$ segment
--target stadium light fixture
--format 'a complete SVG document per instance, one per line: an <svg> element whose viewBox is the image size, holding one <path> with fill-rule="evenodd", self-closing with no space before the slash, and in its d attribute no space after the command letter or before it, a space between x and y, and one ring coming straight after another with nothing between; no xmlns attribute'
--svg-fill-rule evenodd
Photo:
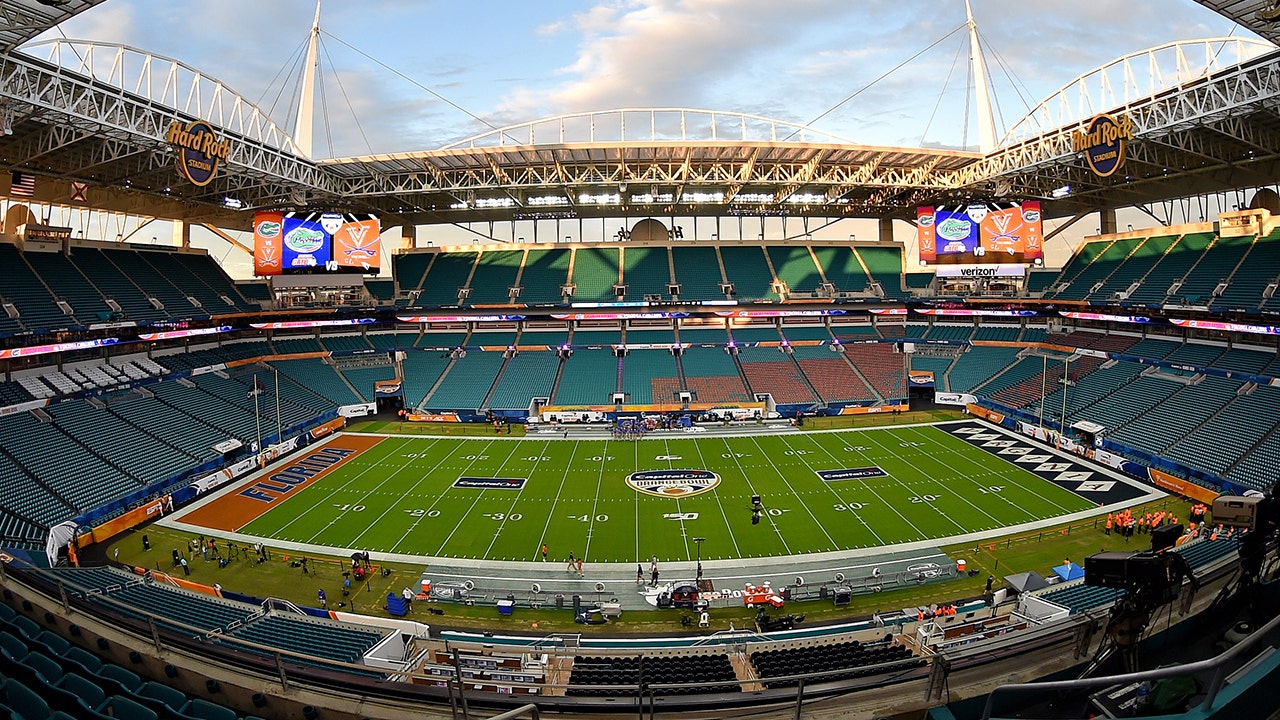
<svg viewBox="0 0 1280 720"><path fill-rule="evenodd" d="M1060 199L1066 197L1070 194L1072 189L1070 185L1064 185L1052 190L1050 194L1053 199Z"/></svg>

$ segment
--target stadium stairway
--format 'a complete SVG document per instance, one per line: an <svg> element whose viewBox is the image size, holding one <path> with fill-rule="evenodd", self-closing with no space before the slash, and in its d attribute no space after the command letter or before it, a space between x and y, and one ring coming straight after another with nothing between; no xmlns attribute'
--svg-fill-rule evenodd
<svg viewBox="0 0 1280 720"><path fill-rule="evenodd" d="M1187 304L1208 305L1212 300L1214 291L1241 263L1252 245L1252 238L1233 238L1217 237L1186 276L1174 296Z"/></svg>
<svg viewBox="0 0 1280 720"><path fill-rule="evenodd" d="M870 279L860 258L847 246L824 246L813 248L813 254L824 277L835 286L837 293L866 293Z"/></svg>
<svg viewBox="0 0 1280 720"><path fill-rule="evenodd" d="M1114 240L1100 240L1085 243L1072 256L1050 289L1045 295L1057 299L1083 299L1089 288L1083 286L1082 277L1098 259L1102 257L1113 244ZM1094 270L1093 274L1101 274Z"/></svg>
<svg viewBox="0 0 1280 720"><path fill-rule="evenodd" d="M1273 231L1271 235L1255 238L1226 281L1225 286L1220 293L1216 291L1210 307L1216 311L1256 311L1264 301L1263 294L1266 288L1277 279L1280 266L1280 231Z"/></svg>
<svg viewBox="0 0 1280 720"><path fill-rule="evenodd" d="M819 402L819 396L791 355L784 353L777 347L741 347L736 358L752 396L767 392L773 395L774 401L781 404L811 404Z"/></svg>
<svg viewBox="0 0 1280 720"><path fill-rule="evenodd" d="M1214 239L1213 233L1189 233L1180 236L1175 240L1148 273L1141 279L1138 288L1127 298L1130 303L1154 305L1162 304L1173 288L1182 281L1200 260Z"/></svg>

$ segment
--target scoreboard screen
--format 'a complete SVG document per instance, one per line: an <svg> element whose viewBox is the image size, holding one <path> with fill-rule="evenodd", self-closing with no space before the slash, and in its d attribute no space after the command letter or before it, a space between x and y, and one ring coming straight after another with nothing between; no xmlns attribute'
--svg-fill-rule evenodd
<svg viewBox="0 0 1280 720"><path fill-rule="evenodd" d="M1043 264L1043 234L1040 205L1037 200L1022 203L998 202L974 202L961 205L941 205L916 208L920 265Z"/></svg>
<svg viewBox="0 0 1280 720"><path fill-rule="evenodd" d="M372 215L329 212L290 213L272 212L256 212L254 218L254 272L257 277L286 274L325 273L377 274L380 270L380 222Z"/></svg>

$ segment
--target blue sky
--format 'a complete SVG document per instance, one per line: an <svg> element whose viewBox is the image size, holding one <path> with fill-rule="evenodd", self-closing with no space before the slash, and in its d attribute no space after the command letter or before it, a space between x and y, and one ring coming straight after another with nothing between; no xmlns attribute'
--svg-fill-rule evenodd
<svg viewBox="0 0 1280 720"><path fill-rule="evenodd" d="M437 0L326 0L322 10L323 107L318 109L313 158L427 150L499 126L567 113L633 107L685 107L742 112L808 124L858 143L907 147L976 145L976 123L967 120L967 48L963 0L481 0L471 3ZM1036 103L1080 75L1123 55L1177 40L1251 34L1190 0L972 0L996 94L998 135ZM44 35L118 43L180 60L238 91L291 131L300 55L316 8L312 0L109 0ZM248 257L210 232L192 234L192 244L207 248L237 278L252 273ZM1059 235L1046 247L1050 266L1060 265L1096 223L1087 220ZM418 234L437 245L474 243L488 229L433 226ZM815 238L876 237L875 220L848 219L815 234ZM498 223L494 240L514 240L532 229ZM612 225L583 227L581 240L604 240ZM905 222L894 229L913 258L914 234ZM781 238L798 231L771 218L767 233ZM1149 218L1133 210L1121 221L1150 226ZM559 237L565 228L541 228L543 237ZM142 235L166 236L164 227L150 228Z"/></svg>
<svg viewBox="0 0 1280 720"><path fill-rule="evenodd" d="M624 107L679 106L746 112L806 123L854 93L858 96L816 123L817 127L861 143L900 146L976 143L973 125L965 136L966 36L960 31L882 81L871 82L964 23L962 0L567 0L560 2L489 0L467 3L426 0L327 0L322 9L325 108L315 130L317 158L427 149L485 130L487 126L432 96L425 87L495 126L563 113ZM1005 127L1039 100L1078 75L1119 56L1173 40L1228 35L1233 24L1189 0L972 0ZM222 80L291 128L296 58L316 8L310 0L110 0L61 26L68 37L116 42L175 58Z"/></svg>

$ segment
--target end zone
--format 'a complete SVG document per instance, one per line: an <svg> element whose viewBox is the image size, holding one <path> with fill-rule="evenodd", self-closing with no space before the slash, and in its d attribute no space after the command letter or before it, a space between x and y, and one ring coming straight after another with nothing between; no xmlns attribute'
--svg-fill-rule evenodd
<svg viewBox="0 0 1280 720"><path fill-rule="evenodd" d="M341 434L322 445L309 447L278 467L254 474L247 480L171 517L169 521L233 533L297 493L293 492L305 487L381 442L384 438L378 437Z"/></svg>

